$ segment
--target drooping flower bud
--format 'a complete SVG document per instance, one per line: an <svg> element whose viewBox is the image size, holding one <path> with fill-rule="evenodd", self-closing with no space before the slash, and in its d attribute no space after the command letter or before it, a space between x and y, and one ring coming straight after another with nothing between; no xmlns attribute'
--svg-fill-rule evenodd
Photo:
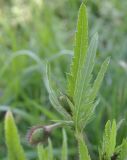
<svg viewBox="0 0 127 160"><path fill-rule="evenodd" d="M37 126L39 127L34 127L29 130L27 134L27 137L28 141L31 145L35 145L39 143L44 143L44 140L48 138L45 138L49 136L48 132L47 134L46 131L45 131L43 126Z"/></svg>
<svg viewBox="0 0 127 160"><path fill-rule="evenodd" d="M37 145L37 144L41 143L45 144L47 142L48 138L50 135L53 129L60 126L61 125L60 123L56 123L56 124L45 126L37 126L33 127L28 131L27 135L27 139L29 143L29 144L33 145Z"/></svg>

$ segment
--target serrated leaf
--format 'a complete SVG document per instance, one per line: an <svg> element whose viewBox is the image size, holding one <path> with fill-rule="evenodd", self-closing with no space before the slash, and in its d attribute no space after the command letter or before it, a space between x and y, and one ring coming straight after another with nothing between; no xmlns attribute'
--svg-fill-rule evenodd
<svg viewBox="0 0 127 160"><path fill-rule="evenodd" d="M68 156L67 154L68 150L67 152L68 148L67 143L67 138L65 130L63 128L63 139L62 152L62 160L67 160L68 158L67 159Z"/></svg>
<svg viewBox="0 0 127 160"><path fill-rule="evenodd" d="M108 121L105 126L105 130L103 138L103 141L101 155L102 159L103 159L104 155L106 160L110 160L110 158L114 155L115 151L116 141L116 137L117 129L115 120L113 120L112 124L111 121Z"/></svg>
<svg viewBox="0 0 127 160"><path fill-rule="evenodd" d="M87 94L87 91L86 90L90 82L92 74L91 76L91 74L93 70L95 62L96 53L98 42L98 34L96 33L92 38L87 54L84 64L80 71L81 73L79 77L77 79L77 84L74 97L75 101L75 105L78 107L80 107L82 104L85 95L83 94Z"/></svg>
<svg viewBox="0 0 127 160"><path fill-rule="evenodd" d="M93 85L92 92L91 97L90 95L91 99L93 99L94 100L98 92L100 87L105 74L109 63L110 62L110 58L107 58L103 63L101 66L101 67L96 79L95 80Z"/></svg>
<svg viewBox="0 0 127 160"><path fill-rule="evenodd" d="M84 114L85 114L85 110L88 110L86 104L93 102L86 98L87 96L88 98L89 89L90 91L90 81L92 77L92 72L94 67L95 61L96 52L97 48L98 40L98 34L96 33L93 37L90 44L86 57L84 64L80 70L80 74L77 79L77 84L76 89L74 95L75 107L75 111L74 115L76 119L75 122L77 126L80 119L81 119L81 115Z"/></svg>
<svg viewBox="0 0 127 160"><path fill-rule="evenodd" d="M82 2L81 8L80 6L79 12L77 26L77 33L76 31L75 41L74 54L71 67L71 71L69 75L68 76L68 93L72 98L74 95L74 93L76 89L77 85L77 79L80 73L80 70L82 66L84 63L87 51L88 45L88 25L87 16L86 7Z"/></svg>
<svg viewBox="0 0 127 160"><path fill-rule="evenodd" d="M78 136L78 140L79 154L79 159L82 160L91 160L90 156L88 152L88 150L82 135L76 135Z"/></svg>
<svg viewBox="0 0 127 160"><path fill-rule="evenodd" d="M92 118L91 117L93 113L94 109L94 102L101 84L109 62L109 59L106 59L102 65L97 77L93 85L91 84L92 74L95 62L97 46L98 44L98 35L97 33L93 36L88 49L88 26L86 8L83 2L79 10L78 22L77 27L76 38L75 42L74 55L71 67L71 72L69 76L68 77L68 87L69 93L67 94L73 98L74 102L74 108L73 106L71 107L73 118L75 124L76 130L80 130L83 128L83 124L87 124L87 121Z"/></svg>
<svg viewBox="0 0 127 160"><path fill-rule="evenodd" d="M81 116L81 118L79 122L80 128L82 128L81 131L83 131L83 130L87 124L91 121L95 112L94 112L97 105L98 105L99 101L98 99L96 102L95 100L95 103L92 102L84 106L84 111Z"/></svg>
<svg viewBox="0 0 127 160"><path fill-rule="evenodd" d="M127 160L127 139L125 140L123 140L121 147L120 155L119 156L119 160Z"/></svg>
<svg viewBox="0 0 127 160"><path fill-rule="evenodd" d="M115 120L113 120L111 129L110 140L110 149L109 153L111 154L115 151L116 141L117 128Z"/></svg>
<svg viewBox="0 0 127 160"><path fill-rule="evenodd" d="M24 152L24 151L20 143L20 140L16 125L12 114L9 110L6 114L5 119L5 133L6 143L8 150L8 159L11 160L26 160L26 158Z"/></svg>
<svg viewBox="0 0 127 160"><path fill-rule="evenodd" d="M106 71L110 60L108 57L103 63L101 66L101 67L96 79L95 80L93 85L92 88L91 87L88 91L86 88L86 96L85 98L85 93L83 94L84 98L85 102L84 100L84 105L78 106L80 107L79 109L79 113L82 113L77 120L78 122L79 120L79 124L81 127L79 128L83 128L83 123L85 128L85 126L91 118L94 112L95 108L96 105L97 107L98 102L97 104L95 103L94 102L100 87ZM78 113L78 110L77 111Z"/></svg>

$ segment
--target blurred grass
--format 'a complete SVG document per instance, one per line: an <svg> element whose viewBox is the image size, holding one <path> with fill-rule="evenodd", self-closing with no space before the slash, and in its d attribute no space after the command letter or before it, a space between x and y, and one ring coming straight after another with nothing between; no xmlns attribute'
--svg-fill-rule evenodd
<svg viewBox="0 0 127 160"><path fill-rule="evenodd" d="M68 1L66 0L61 1L57 0L52 1L48 0L43 1L41 0L29 0L25 1L17 0L1 0L0 3L0 138L0 158L4 159L6 156L5 140L3 138L3 121L5 112L10 108L15 114L15 119L20 131L22 142L26 148L29 159L35 159L36 153L26 143L24 139L28 128L29 127L38 123L41 124L47 123L47 121L60 118L58 114L53 110L48 99L48 95L43 82L43 62L48 60L50 61L53 74L52 78L63 91L63 93L66 83L66 73L69 68L69 63L71 59L69 54L73 53L74 34L76 25L77 14L81 1L73 0ZM92 0L87 2L89 19L90 37L97 31L99 32L99 41L98 56L95 74L102 60L107 56L111 56L111 63L99 94L100 99L100 103L97 109L94 119L87 128L86 133L90 151L93 157L97 156L97 144L99 146L102 135L102 131L107 120L115 118L118 123L121 119L125 119L119 130L118 142L120 143L122 138L127 135L127 128L126 124L127 116L126 108L127 102L127 45L126 47L127 41L126 37L127 35L127 13L126 11L127 1L123 0L119 1L115 0L98 0L96 1ZM53 141L54 151L57 157L59 157L59 147L62 140L61 131L56 131L52 137ZM75 159L74 156L76 151L73 144L74 140L71 131L68 131L69 149L70 158ZM40 62L42 65L40 68Z"/></svg>

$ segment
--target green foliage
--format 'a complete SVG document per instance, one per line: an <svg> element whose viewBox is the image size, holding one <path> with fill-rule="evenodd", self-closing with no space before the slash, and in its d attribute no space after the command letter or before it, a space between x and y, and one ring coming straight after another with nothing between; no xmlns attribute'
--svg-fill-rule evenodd
<svg viewBox="0 0 127 160"><path fill-rule="evenodd" d="M44 149L42 145L40 143L37 147L38 154L39 160L43 160L44 153Z"/></svg>
<svg viewBox="0 0 127 160"><path fill-rule="evenodd" d="M68 91L70 96L74 98L78 83L77 80L80 75L80 71L84 64L85 59L88 47L88 28L87 15L86 8L84 4L82 4L79 10L78 21L77 26L77 30L75 38L75 43L74 54L73 61L71 67L71 72L68 76Z"/></svg>
<svg viewBox="0 0 127 160"><path fill-rule="evenodd" d="M79 137L77 137L78 141L79 152L79 156L80 160L91 160L88 150L82 135L78 134L77 136Z"/></svg>
<svg viewBox="0 0 127 160"><path fill-rule="evenodd" d="M78 141L80 159L82 160L85 158L90 159L87 148L84 141L82 137L83 137L82 133L84 128L91 118L93 114L95 108L97 104L95 101L97 94L103 79L109 63L109 58L104 61L98 74L93 84L91 84L92 77L92 73L94 68L95 63L96 53L98 42L98 34L96 33L93 37L88 48L88 29L87 14L85 4L84 6L83 2L79 10L78 22L77 27L76 38L75 42L74 55L72 60L71 71L69 75L68 76L68 96L67 94L63 96L62 95L62 99L59 99L57 94L55 90L51 87L51 83L50 76L47 68L45 82L49 95L50 100L52 104L58 112L62 115L63 115L64 119L68 121L69 120L74 122L75 134ZM70 108L71 112L66 108Z"/></svg>
<svg viewBox="0 0 127 160"><path fill-rule="evenodd" d="M122 143L122 144L116 147L116 139L117 129L115 120L112 121L114 122L109 121L106 123L105 128L103 139L102 148L99 152L100 156L100 160L126 160L127 158L127 141L125 138ZM8 159L11 160L26 160L26 158L22 147L20 143L18 132L11 112L9 110L6 114L5 121L5 130L6 142L8 150ZM39 160L54 160L53 150L52 143L50 139L48 139L48 146L46 147L44 147L42 143L39 143L37 147L38 155ZM91 160L87 147L84 140L83 135L82 133L79 133L75 135L78 143L79 153L79 159L82 160ZM61 154L61 160L67 160L68 158L68 153L67 138L65 130L63 128L63 142Z"/></svg>
<svg viewBox="0 0 127 160"><path fill-rule="evenodd" d="M83 126L84 123L84 126L87 122L87 118L83 119L85 117L90 117L87 114L91 112L87 112L88 108L90 108L89 104L92 103L91 99L89 99L90 90L89 92L90 87L91 73L93 69L94 61L96 52L97 44L97 35L95 35L92 40L86 57L85 62L83 65L83 66L80 71L80 74L77 79L77 88L76 90L74 99L75 103L75 110L74 114L75 122L78 128L81 124L80 130Z"/></svg>
<svg viewBox="0 0 127 160"><path fill-rule="evenodd" d="M47 68L45 82L49 95L50 100L52 104L58 112L62 115L63 115L65 120L69 120L71 121L73 119L76 131L82 131L88 122L91 118L95 108L96 102L94 105L94 102L96 97L105 73L106 72L109 61L109 59L105 60L101 67L101 68L93 85L91 83L92 77L92 73L94 68L95 62L96 53L98 41L98 36L97 32L93 37L88 48L88 29L87 14L85 4L84 6L83 2L79 10L78 20L75 44L73 60L72 59L71 71L69 75L68 76L68 92L67 96L64 96L66 99L64 104L59 101L58 96L55 90L51 87L51 83L50 76ZM66 108L70 108L71 112L69 114L69 109ZM66 107L65 106L66 103Z"/></svg>
<svg viewBox="0 0 127 160"><path fill-rule="evenodd" d="M111 121L109 121L106 123L105 130L103 138L103 142L102 146L101 157L103 157L102 159L104 158L106 160L110 160L110 159L113 155L115 151L116 141L116 133L117 131L115 119L111 124Z"/></svg>
<svg viewBox="0 0 127 160"><path fill-rule="evenodd" d="M45 150L42 144L39 144L37 148L38 148L38 152L39 160L47 160L48 158L48 152L46 148Z"/></svg>
<svg viewBox="0 0 127 160"><path fill-rule="evenodd" d="M88 48L88 27L87 16L86 8L84 4L82 4L79 10L78 23L77 27L76 38L74 54L72 62L71 71L68 82L69 94L70 98L72 96L74 103L74 109L72 110L73 118L75 124L76 130L83 130L83 129L91 118L92 115L95 107L94 102L96 97L102 81L105 73L106 72L109 61L109 59L105 60L101 67L101 68L93 85L91 84L92 74L94 68L95 62L96 53L98 41L98 34L96 33L93 37Z"/></svg>
<svg viewBox="0 0 127 160"><path fill-rule="evenodd" d="M48 143L48 147L44 148L45 147L41 144L37 144L39 145L37 147L39 160L53 160L53 153L52 144L49 138Z"/></svg>
<svg viewBox="0 0 127 160"><path fill-rule="evenodd" d="M119 160L126 160L127 158L127 139L125 139L125 141L124 139L122 143L119 147L118 145L119 151L120 152L116 151L117 154L119 154ZM116 148L116 150L117 150L117 149Z"/></svg>
<svg viewBox="0 0 127 160"><path fill-rule="evenodd" d="M67 160L68 158L67 159L68 155L68 151L67 140L67 136L65 130L63 128L63 140L62 151L61 160Z"/></svg>
<svg viewBox="0 0 127 160"><path fill-rule="evenodd" d="M6 143L8 150L8 160L26 160L26 159L22 146L21 146L18 133L17 128L14 121L12 114L9 110L6 114L5 121L5 133Z"/></svg>
<svg viewBox="0 0 127 160"><path fill-rule="evenodd" d="M90 97L94 100L98 92L103 79L108 66L110 60L108 57L103 63L99 72L96 79L95 79L92 89L92 93Z"/></svg>
<svg viewBox="0 0 127 160"><path fill-rule="evenodd" d="M38 154L39 160L53 160L54 159L53 156L54 158L53 153L52 143L50 139L48 141L48 147L44 147L42 144L38 144L37 148L38 150ZM63 143L61 152L62 152L61 156L61 160L67 160L68 158L67 159L68 155L67 151L68 149L67 142L67 138L65 130L63 128Z"/></svg>
<svg viewBox="0 0 127 160"><path fill-rule="evenodd" d="M47 90L49 94L49 97L50 101L55 109L63 116L65 120L71 120L71 117L65 109L61 104L59 101L58 97L55 91L52 87L51 85L51 81L49 77L51 76L49 75L50 73L48 65L47 64L45 78L45 83Z"/></svg>
<svg viewBox="0 0 127 160"><path fill-rule="evenodd" d="M116 147L116 143L117 129L115 120L113 120L112 124L111 121L108 121L105 126L105 129L103 137L102 149L100 151L100 160L126 160L127 156L127 140L125 139L123 140L121 145L117 146Z"/></svg>
<svg viewBox="0 0 127 160"><path fill-rule="evenodd" d="M4 114L7 111L11 108L16 116L16 122L17 126L20 125L20 132L22 136L26 132L26 128L35 124L45 124L50 120L55 120L64 123L66 125L71 126L72 130L75 128L83 133L83 129L92 117L93 113L95 113L96 118L86 130L88 147L91 154L91 159L98 160L97 151L97 146L100 141L102 130L99 126L104 126L106 120L115 118L118 122L121 118L125 118L117 137L117 144L122 144L115 148L113 155L111 155L110 160L126 160L127 142L125 138L122 143L123 137L126 137L127 131L126 123L127 117L126 107L127 97L127 87L126 78L127 80L126 47L127 42L126 38L127 14L126 9L127 1L110 0L104 1L98 0L96 1L92 0L87 2L87 8L89 12L89 37L88 34L88 29L84 30L83 29L88 27L86 8L83 4L80 10L80 17L84 17L85 20L78 19L78 22L75 42L74 55L73 62L71 68L71 72L68 76L67 93L66 92L65 82L66 76L65 72L68 72L68 65L70 60L70 56L61 56L64 55L72 55L72 45L75 22L77 11L81 2L76 0L61 0L48 1L32 0L22 2L15 0L0 1L1 16L0 25L1 25L0 50L0 105L0 159L6 159L6 148L4 144L3 134ZM63 118L61 121L58 114L53 109L48 101L48 97L43 83L42 85L43 59L51 63L52 80L49 80L52 94L50 94L50 98L55 109L61 114ZM83 70L87 58L88 50L93 49L90 46L97 46L97 34L94 35L89 46L88 44L88 39L95 31L99 31L99 46L97 54L97 63L87 67L89 71L88 73L85 66ZM109 70L99 93L99 106L97 112L94 112L95 107L98 103L96 96L108 64L108 59L104 62L98 74L98 70L103 59L108 56L111 56L111 61ZM73 138L74 132L72 132L68 137L69 145L68 152L69 156L69 160L75 159L76 149ZM27 156L29 160L37 159L36 153L29 148L23 140L22 142ZM61 134L55 131L53 143L57 146L60 145ZM55 155L56 157L60 157L59 149L54 147ZM58 86L57 91L52 84L53 80ZM74 93L75 87L79 88L76 95L74 99ZM85 77L86 73L88 75L84 85L82 80ZM61 95L65 97L62 103L59 98ZM76 45L76 43L81 42L85 45ZM115 141L111 146L113 152ZM75 105L75 101L81 105ZM90 73L93 67L94 65L94 70ZM43 147L44 151L48 147ZM63 48L70 49L68 50L63 50ZM79 62L79 56L82 57ZM78 83L75 80L79 78ZM90 79L87 80L89 74ZM98 78L94 78L96 74ZM77 77L80 68L80 73ZM82 91L84 87L86 90ZM79 50L84 52L78 52ZM78 106L78 110L75 109ZM47 158L47 152L45 157ZM80 31L81 35L78 34ZM95 50L92 54L94 55Z"/></svg>
<svg viewBox="0 0 127 160"><path fill-rule="evenodd" d="M49 160L53 160L53 152L52 143L50 139L48 140L49 144L48 148L49 156Z"/></svg>

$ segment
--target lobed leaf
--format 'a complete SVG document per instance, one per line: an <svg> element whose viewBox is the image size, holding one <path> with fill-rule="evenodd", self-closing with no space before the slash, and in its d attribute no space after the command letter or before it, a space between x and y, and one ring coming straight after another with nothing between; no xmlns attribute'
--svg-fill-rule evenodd
<svg viewBox="0 0 127 160"><path fill-rule="evenodd" d="M69 96L73 98L74 104L74 106L70 104L76 130L82 130L91 118L95 108L94 102L96 97L102 81L105 73L106 72L109 61L109 59L106 59L102 65L101 68L93 85L91 83L93 69L94 69L96 54L98 42L98 36L97 32L93 37L88 48L88 25L86 8L83 2L79 10L78 21L77 26L77 30L75 38L74 56L73 57L70 74L68 76L68 92Z"/></svg>

